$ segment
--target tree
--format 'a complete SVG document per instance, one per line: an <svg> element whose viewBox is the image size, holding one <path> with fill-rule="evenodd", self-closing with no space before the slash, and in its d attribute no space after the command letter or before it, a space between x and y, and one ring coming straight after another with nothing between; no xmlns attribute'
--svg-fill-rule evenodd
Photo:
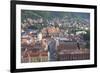
<svg viewBox="0 0 100 73"><path fill-rule="evenodd" d="M87 32L86 30L87 34L84 34L83 37L84 41L86 42L86 46L84 47L89 48L90 48L90 31L88 30Z"/></svg>

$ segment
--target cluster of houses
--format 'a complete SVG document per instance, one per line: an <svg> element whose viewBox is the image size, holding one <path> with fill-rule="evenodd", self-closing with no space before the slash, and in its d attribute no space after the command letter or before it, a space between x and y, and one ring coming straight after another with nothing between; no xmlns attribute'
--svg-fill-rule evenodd
<svg viewBox="0 0 100 73"><path fill-rule="evenodd" d="M29 30L31 31L24 32L22 33L21 38L21 51L22 49L21 54L21 59L22 63L33 62L43 62L48 61L48 54L47 47L47 43L46 39L44 39L42 38L42 34L37 31Z"/></svg>
<svg viewBox="0 0 100 73"><path fill-rule="evenodd" d="M25 23L22 23L21 40L21 61L22 63L35 62L41 62L54 61L52 60L57 61L72 60L76 60L89 59L90 55L89 53L89 49L87 49L83 46L87 43L83 42L79 42L82 41L83 41L83 40L80 35L81 34L87 34L87 32L85 30L89 30L89 28L84 25L85 26L81 25L79 26L76 25L80 25L78 24L74 24L71 26L71 25L64 26L66 27L66 29L62 29L61 27L66 23L61 24L61 23L58 19L54 20L54 22L57 21L56 24L60 25L55 27L55 26L53 22L52 23L48 23L47 25L51 24L51 26L47 26L42 28L41 30L39 29L30 29L27 27L33 26L35 23L38 27L38 24L43 24L44 20L41 18L35 20L35 19L28 18L28 19L23 22ZM73 27L73 26L77 26L76 28L85 29L80 31L77 31L75 34L71 33L69 35L69 31L72 30L67 28L69 27ZM56 54L56 57L53 56ZM51 49L53 50L50 50ZM54 59L55 58L57 59Z"/></svg>

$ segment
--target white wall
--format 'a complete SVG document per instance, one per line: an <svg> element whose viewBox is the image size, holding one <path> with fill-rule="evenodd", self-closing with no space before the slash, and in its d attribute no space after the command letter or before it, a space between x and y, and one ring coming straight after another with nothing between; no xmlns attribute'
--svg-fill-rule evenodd
<svg viewBox="0 0 100 73"><path fill-rule="evenodd" d="M0 0L0 73L10 73L10 0ZM100 17L99 18L100 14L100 7L99 3L100 4L99 0L35 0L33 1L38 1L53 2L66 3L81 4L85 4L94 5L98 4L98 14L99 12L98 17L98 67L96 68L92 68L78 69L63 70L48 71L36 72L33 73L58 73L56 72L61 73L99 73L100 71L100 52L99 54L100 50L100 44L99 46L100 42L100 37L99 39L100 35L100 32L99 34L100 28L99 29L100 25L100 19L99 21Z"/></svg>

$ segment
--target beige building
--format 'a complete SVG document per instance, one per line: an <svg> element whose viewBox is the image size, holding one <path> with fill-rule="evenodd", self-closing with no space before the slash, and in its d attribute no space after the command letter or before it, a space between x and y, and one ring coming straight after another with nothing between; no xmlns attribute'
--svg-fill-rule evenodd
<svg viewBox="0 0 100 73"><path fill-rule="evenodd" d="M47 62L48 60L48 51L27 51L27 52L22 54L21 61L22 63L33 62Z"/></svg>

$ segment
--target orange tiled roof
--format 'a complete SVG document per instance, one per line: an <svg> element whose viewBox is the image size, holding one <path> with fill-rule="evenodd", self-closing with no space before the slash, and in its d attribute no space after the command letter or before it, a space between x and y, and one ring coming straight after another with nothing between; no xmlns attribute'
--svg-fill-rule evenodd
<svg viewBox="0 0 100 73"><path fill-rule="evenodd" d="M39 57L40 55L43 56L48 56L48 51L29 51L27 52L23 54L22 53L23 57L28 57L28 53L30 57Z"/></svg>

